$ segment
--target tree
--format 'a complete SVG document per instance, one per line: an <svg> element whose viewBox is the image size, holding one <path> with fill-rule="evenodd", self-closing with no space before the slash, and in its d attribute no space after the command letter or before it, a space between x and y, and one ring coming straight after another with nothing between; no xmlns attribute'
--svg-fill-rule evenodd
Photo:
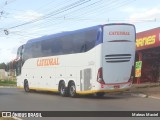
<svg viewBox="0 0 160 120"><path fill-rule="evenodd" d="M12 61L11 61L7 63L6 66L6 71L7 71L11 70L16 69L16 63Z"/></svg>
<svg viewBox="0 0 160 120"><path fill-rule="evenodd" d="M2 63L0 63L0 69L5 69L6 71L7 66L4 62Z"/></svg>

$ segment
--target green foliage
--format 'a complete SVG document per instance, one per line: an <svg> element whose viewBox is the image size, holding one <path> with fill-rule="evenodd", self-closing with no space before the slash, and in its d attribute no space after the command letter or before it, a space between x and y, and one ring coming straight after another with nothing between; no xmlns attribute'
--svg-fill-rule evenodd
<svg viewBox="0 0 160 120"><path fill-rule="evenodd" d="M14 80L0 80L0 86L15 86L16 85L16 81Z"/></svg>
<svg viewBox="0 0 160 120"><path fill-rule="evenodd" d="M5 69L6 71L7 65L4 63L0 63L0 69Z"/></svg>
<svg viewBox="0 0 160 120"><path fill-rule="evenodd" d="M11 61L7 63L2 62L4 63L0 63L0 69L5 69L5 71L9 71L11 69L16 69L16 62L13 62Z"/></svg>

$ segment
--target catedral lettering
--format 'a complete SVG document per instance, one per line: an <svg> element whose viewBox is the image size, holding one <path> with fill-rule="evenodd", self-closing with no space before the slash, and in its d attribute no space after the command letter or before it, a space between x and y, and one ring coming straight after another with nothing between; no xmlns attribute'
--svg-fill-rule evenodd
<svg viewBox="0 0 160 120"><path fill-rule="evenodd" d="M38 59L37 62L37 66L48 66L59 65L59 59L57 58L47 58L43 59Z"/></svg>
<svg viewBox="0 0 160 120"><path fill-rule="evenodd" d="M113 32L109 32L109 35L130 35L130 33L129 32L119 31L115 31Z"/></svg>
<svg viewBox="0 0 160 120"><path fill-rule="evenodd" d="M151 45L155 44L156 40L156 35L152 35L150 36L145 37L137 39L136 40L136 46L139 47L150 45Z"/></svg>

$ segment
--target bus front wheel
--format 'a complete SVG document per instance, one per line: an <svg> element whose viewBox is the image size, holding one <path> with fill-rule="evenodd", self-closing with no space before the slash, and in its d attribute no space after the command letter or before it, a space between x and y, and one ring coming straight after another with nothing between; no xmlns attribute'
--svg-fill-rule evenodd
<svg viewBox="0 0 160 120"><path fill-rule="evenodd" d="M30 92L29 85L27 80L25 80L24 83L24 88L25 92Z"/></svg>

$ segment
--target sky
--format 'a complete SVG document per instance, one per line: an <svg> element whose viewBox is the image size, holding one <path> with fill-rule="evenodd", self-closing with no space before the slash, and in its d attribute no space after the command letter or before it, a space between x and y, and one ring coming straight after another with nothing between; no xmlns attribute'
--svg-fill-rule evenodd
<svg viewBox="0 0 160 120"><path fill-rule="evenodd" d="M160 27L160 0L0 0L0 63L4 62L6 63L11 61L15 59L17 50L19 46L26 43L30 39L56 33L67 31L71 31L83 28L101 24L116 23L130 23L135 25L137 32L148 30L153 28Z"/></svg>

